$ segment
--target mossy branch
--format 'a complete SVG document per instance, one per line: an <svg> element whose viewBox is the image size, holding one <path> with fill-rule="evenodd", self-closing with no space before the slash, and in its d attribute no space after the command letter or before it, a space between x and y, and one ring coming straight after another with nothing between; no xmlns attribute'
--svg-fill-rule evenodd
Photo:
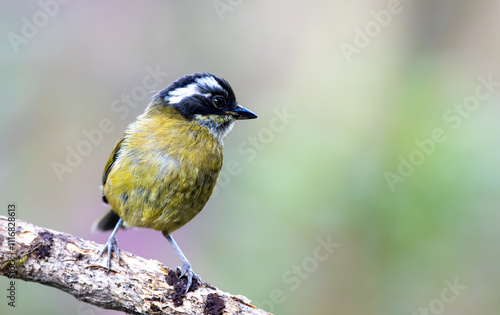
<svg viewBox="0 0 500 315"><path fill-rule="evenodd" d="M103 308L117 310L133 314L269 314L251 305L247 297L226 293L207 283L193 283L187 295L185 295L186 278L179 278L179 271L170 269L157 261L144 259L125 251L120 251L120 264L114 263L110 272L105 267L104 259L96 260L102 245L67 234L47 229L19 220L15 220L15 233L12 233L13 222L11 217L0 216L0 274L7 277L44 284L59 289L72 295L79 300ZM11 229L9 236L9 222Z"/></svg>

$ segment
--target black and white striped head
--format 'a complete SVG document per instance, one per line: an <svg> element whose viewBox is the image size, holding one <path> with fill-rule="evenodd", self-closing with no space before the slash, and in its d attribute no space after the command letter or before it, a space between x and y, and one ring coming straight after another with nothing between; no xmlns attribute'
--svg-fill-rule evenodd
<svg viewBox="0 0 500 315"><path fill-rule="evenodd" d="M197 74L187 75L179 79L160 92L157 96L162 103L172 106L183 116L188 120L196 120L203 126L207 127L216 136L221 140L231 129L235 120L258 118L255 114L242 107L237 103L235 95L231 87L228 82L209 73L195 73Z"/></svg>

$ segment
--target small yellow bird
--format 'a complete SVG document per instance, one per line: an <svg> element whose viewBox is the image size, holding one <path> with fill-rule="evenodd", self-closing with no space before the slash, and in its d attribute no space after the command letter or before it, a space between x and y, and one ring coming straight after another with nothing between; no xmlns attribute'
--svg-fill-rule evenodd
<svg viewBox="0 0 500 315"><path fill-rule="evenodd" d="M186 291L190 288L193 277L198 277L193 271L191 265L170 234L188 222L202 210L212 193L222 166L223 154L223 139L233 127L235 120L258 118L255 114L239 105L228 82L209 73L198 73L182 77L157 94L145 110L126 130L124 135L117 143L105 167L102 180L103 199L112 208L94 223L93 230L113 230L104 248L99 252L99 258L107 250L107 268L110 269L111 251L115 252L119 262L119 255L116 237L117 231L122 227L134 226L154 229L161 231L171 244L182 261L181 276L186 276L188 280Z"/></svg>

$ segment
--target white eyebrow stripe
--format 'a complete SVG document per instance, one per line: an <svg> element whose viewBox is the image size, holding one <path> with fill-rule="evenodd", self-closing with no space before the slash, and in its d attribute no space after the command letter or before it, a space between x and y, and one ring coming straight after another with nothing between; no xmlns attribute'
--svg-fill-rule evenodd
<svg viewBox="0 0 500 315"><path fill-rule="evenodd" d="M200 90L200 86L204 86L211 90L220 91L224 91L224 89L217 81L214 77L210 76L204 76L206 77L196 78L195 82L191 83L186 86L177 88L169 93L164 99L171 104L176 104L180 102L185 98L198 94L207 97L209 97L213 94L209 93L203 93Z"/></svg>
<svg viewBox="0 0 500 315"><path fill-rule="evenodd" d="M196 82L200 85L204 85L214 90L224 90L214 77L210 76L207 76L203 77L196 79Z"/></svg>
<svg viewBox="0 0 500 315"><path fill-rule="evenodd" d="M200 94L200 92L198 89L198 84L194 83L192 83L188 85L187 86L178 88L168 93L168 94L165 98L165 100L169 102L171 104L175 104L181 102L184 98L189 97L196 94Z"/></svg>

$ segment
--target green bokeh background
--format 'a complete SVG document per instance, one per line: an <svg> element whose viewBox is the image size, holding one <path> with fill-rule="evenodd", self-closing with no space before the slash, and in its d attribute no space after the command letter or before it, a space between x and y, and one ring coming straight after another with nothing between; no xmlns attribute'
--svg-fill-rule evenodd
<svg viewBox="0 0 500 315"><path fill-rule="evenodd" d="M241 104L258 114L260 120L239 122L225 142L225 162L236 161L238 174L229 175L201 214L174 235L198 274L224 291L245 295L258 306L278 314L423 314L422 307L432 314L498 314L500 310L500 183L499 179L500 141L500 86L465 112L457 129L444 117L474 95L482 77L500 81L499 5L497 1L284 1L125 1L87 2L74 0L60 5L27 42L13 47L8 34L21 34L26 21L41 16L42 7L37 1L0 1L1 50L0 93L1 152L0 163L2 215L6 215L8 202L17 203L19 219L103 243L109 234L91 234L88 227L106 208L100 200L100 177L107 158L129 122L142 112L151 96L185 73L209 71L228 79ZM7 278L0 277L0 314L106 314L117 313L83 304L67 294L39 284L17 281L17 308L7 307ZM138 228L118 233L120 248L175 267L180 261L161 233ZM105 117L116 127L59 181L52 168L53 161L65 163L67 145L73 149L86 138L81 131L96 129ZM121 120L111 104L141 85L149 66L169 74ZM419 163L391 188L386 179L387 172L397 173L402 158ZM436 128L444 131L446 141L432 145L431 153L425 155L415 142L429 140ZM334 241L336 249L321 261L313 258L319 239ZM341 47L357 40L365 47L346 57ZM464 286L457 296L447 291L447 281ZM379 12L397 4L398 12L389 16ZM285 124L276 113L285 111L291 115ZM216 4L225 3L227 11L217 13ZM371 37L361 38L366 29ZM381 26L375 16L385 20Z"/></svg>

